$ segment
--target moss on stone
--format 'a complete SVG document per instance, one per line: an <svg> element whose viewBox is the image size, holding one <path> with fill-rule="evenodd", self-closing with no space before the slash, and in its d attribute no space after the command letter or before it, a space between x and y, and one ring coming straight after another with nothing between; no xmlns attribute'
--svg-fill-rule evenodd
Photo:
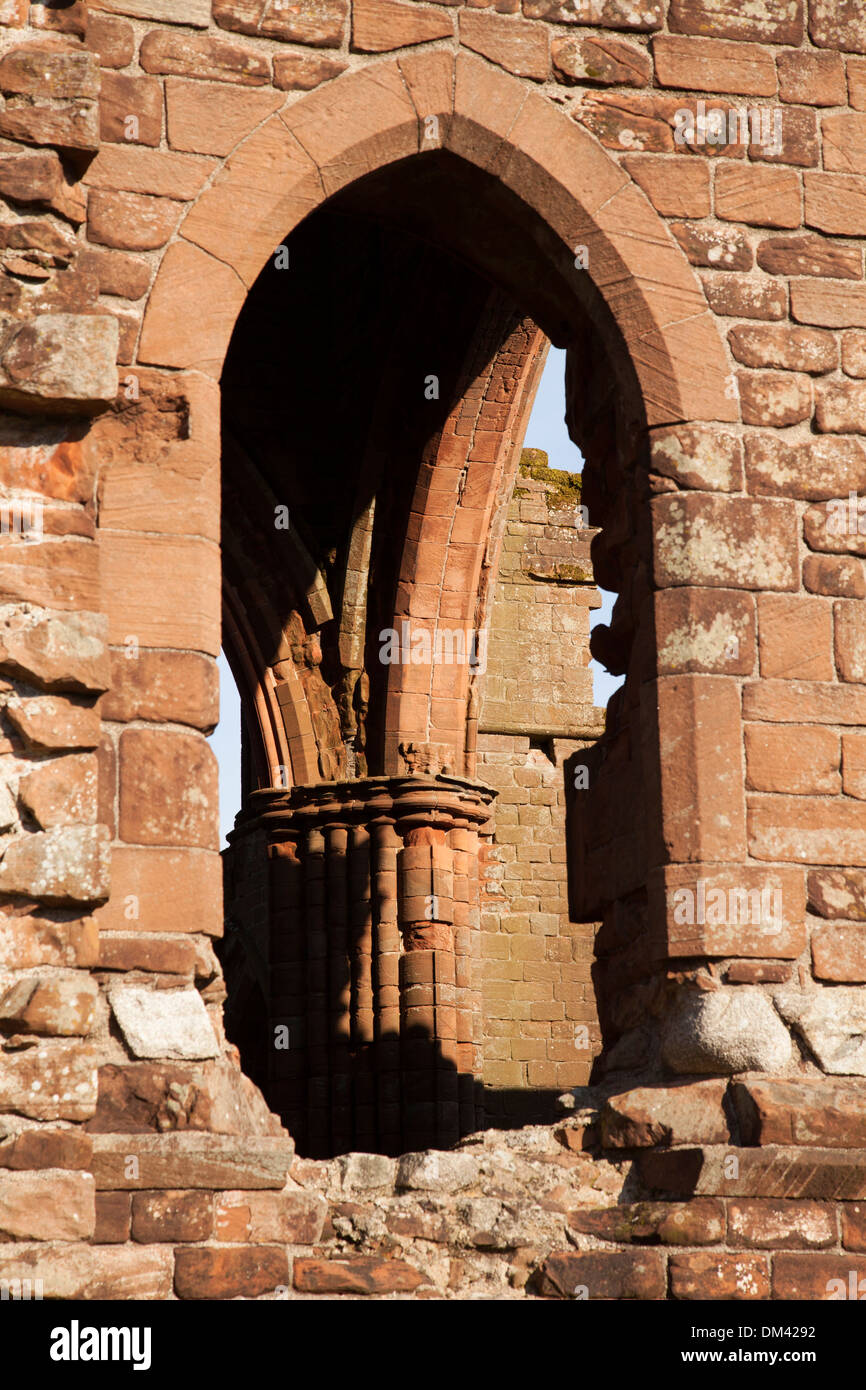
<svg viewBox="0 0 866 1390"><path fill-rule="evenodd" d="M546 487L548 504L552 510L579 506L581 495L581 476L570 471L550 468L548 455L545 451L533 448L527 448L522 451L519 469L520 475L543 483ZM531 495L516 486L514 493L514 497Z"/></svg>

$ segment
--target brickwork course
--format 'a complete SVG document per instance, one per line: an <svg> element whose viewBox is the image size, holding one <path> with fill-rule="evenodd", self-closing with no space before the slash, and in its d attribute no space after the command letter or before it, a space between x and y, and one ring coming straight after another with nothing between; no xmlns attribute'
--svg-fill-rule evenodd
<svg viewBox="0 0 866 1390"><path fill-rule="evenodd" d="M866 586L866 12L840 0L296 0L0 0L0 1280L41 1280L47 1299L424 1298L819 1299L866 1264ZM219 720L216 658L224 648L243 698L243 809L221 858L216 763L206 738ZM585 462L579 486L522 443L549 342L566 349L566 425ZM590 657L625 680L603 712L592 705ZM600 587L617 595L611 621L589 630Z"/></svg>

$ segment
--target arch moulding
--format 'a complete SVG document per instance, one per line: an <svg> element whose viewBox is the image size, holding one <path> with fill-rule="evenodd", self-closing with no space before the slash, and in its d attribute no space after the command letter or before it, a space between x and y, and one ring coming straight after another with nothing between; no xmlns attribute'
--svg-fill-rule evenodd
<svg viewBox="0 0 866 1390"><path fill-rule="evenodd" d="M141 364L199 370L218 378L235 323L246 295L270 256L292 229L327 199L361 177L416 154L443 149L501 181L551 230L571 258L577 245L587 248L589 273L623 335L640 387L649 427L684 421L735 421L737 406L724 392L729 370L723 346L693 268L648 200L593 136L518 80L473 57L439 51L386 61L346 74L266 120L238 146L187 215L164 256L149 299L137 355ZM428 129L438 131L438 142L426 139Z"/></svg>

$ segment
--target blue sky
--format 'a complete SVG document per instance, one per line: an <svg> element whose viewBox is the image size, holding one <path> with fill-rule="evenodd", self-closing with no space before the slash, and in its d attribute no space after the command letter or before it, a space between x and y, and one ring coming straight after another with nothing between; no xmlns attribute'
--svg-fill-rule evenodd
<svg viewBox="0 0 866 1390"><path fill-rule="evenodd" d="M565 405L565 351L551 347L536 397L524 444L547 451L551 467L577 472L582 471L583 461L580 452L569 438L564 421ZM236 812L240 805L240 699L225 657L221 654L219 659L221 720L210 742L219 762L220 821L224 845L226 832L232 828ZM613 677L593 660L594 703L602 706L622 683L622 677ZM591 613L591 626L609 622L615 595L603 592L603 606Z"/></svg>

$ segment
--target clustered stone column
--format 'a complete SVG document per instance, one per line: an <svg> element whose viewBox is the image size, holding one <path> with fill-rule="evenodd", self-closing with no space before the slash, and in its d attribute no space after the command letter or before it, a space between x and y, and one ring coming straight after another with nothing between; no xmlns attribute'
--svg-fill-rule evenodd
<svg viewBox="0 0 866 1390"><path fill-rule="evenodd" d="M452 1144L481 1123L480 846L492 836L489 807L494 793L479 783L444 777L406 776L257 792L231 840L234 860L244 839L263 831L267 845L270 924L267 1010L268 1060L263 1085L302 1149L315 1158L351 1149L393 1152ZM234 901L251 900L234 875Z"/></svg>

